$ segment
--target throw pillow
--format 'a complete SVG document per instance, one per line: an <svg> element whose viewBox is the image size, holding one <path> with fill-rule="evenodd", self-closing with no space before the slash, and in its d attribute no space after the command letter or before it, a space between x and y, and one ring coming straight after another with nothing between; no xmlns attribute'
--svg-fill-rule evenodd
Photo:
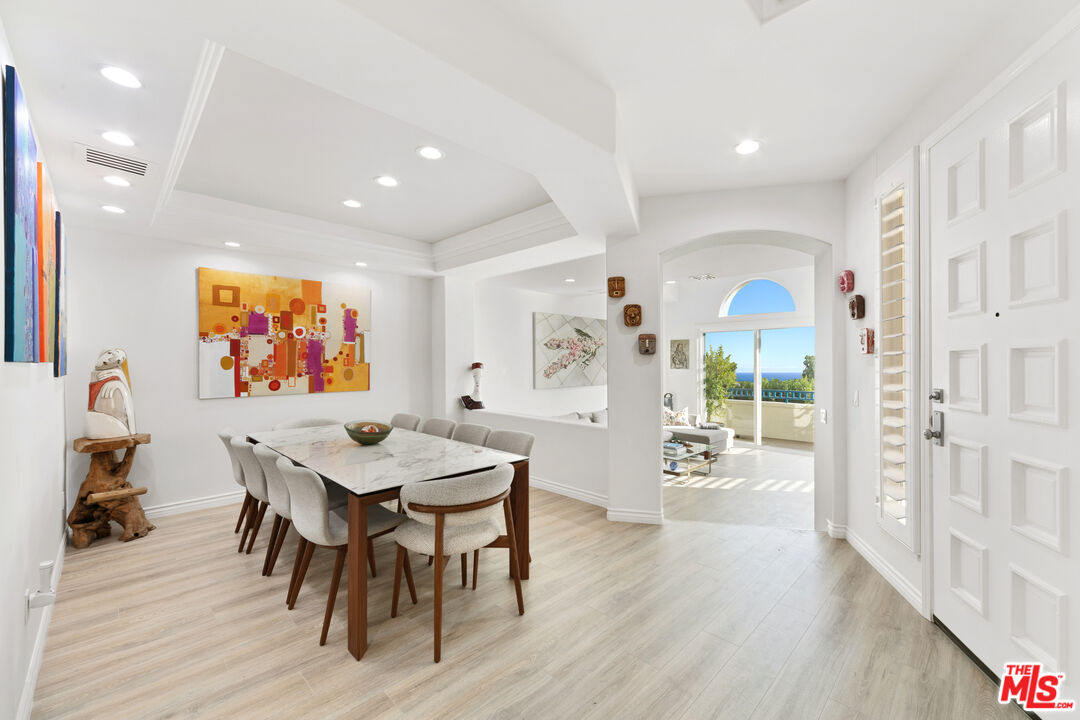
<svg viewBox="0 0 1080 720"><path fill-rule="evenodd" d="M666 426L675 425L675 412L671 409L665 406L662 406L663 418L663 425Z"/></svg>
<svg viewBox="0 0 1080 720"><path fill-rule="evenodd" d="M605 407L605 409L593 412L591 415L591 419L593 423L601 424L606 425L608 421L608 411Z"/></svg>
<svg viewBox="0 0 1080 720"><path fill-rule="evenodd" d="M675 413L674 414L674 421L670 424L674 426L690 426L689 418L688 407L684 407L683 409Z"/></svg>

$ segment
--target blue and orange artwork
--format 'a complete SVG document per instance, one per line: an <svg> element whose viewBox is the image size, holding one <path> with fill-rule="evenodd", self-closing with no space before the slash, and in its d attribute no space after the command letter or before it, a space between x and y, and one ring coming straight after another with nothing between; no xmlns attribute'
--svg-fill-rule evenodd
<svg viewBox="0 0 1080 720"><path fill-rule="evenodd" d="M66 240L62 218L60 212L55 212L55 251L56 275L54 304L56 309L55 332L55 348L54 377L64 377L67 373L67 325L66 292L67 261L66 256Z"/></svg>
<svg viewBox="0 0 1080 720"><path fill-rule="evenodd" d="M198 268L199 321L199 398L244 397L370 390L369 338L371 314L371 292L366 288L274 276Z"/></svg>
<svg viewBox="0 0 1080 720"><path fill-rule="evenodd" d="M4 198L5 208L4 249L5 253L4 360L10 362L38 362L40 355L40 318L38 218L38 173L37 150L24 97L14 68L6 65L3 90L4 148Z"/></svg>

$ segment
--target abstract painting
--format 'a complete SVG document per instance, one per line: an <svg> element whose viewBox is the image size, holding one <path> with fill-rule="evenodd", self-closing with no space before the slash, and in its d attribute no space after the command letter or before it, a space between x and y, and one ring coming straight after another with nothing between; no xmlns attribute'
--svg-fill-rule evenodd
<svg viewBox="0 0 1080 720"><path fill-rule="evenodd" d="M54 302L56 310L55 329L55 344L54 377L66 377L67 363L66 278L67 280L66 238L60 212L55 212L55 236L56 290Z"/></svg>
<svg viewBox="0 0 1080 720"><path fill-rule="evenodd" d="M670 363L671 369L689 369L689 339L670 340Z"/></svg>
<svg viewBox="0 0 1080 720"><path fill-rule="evenodd" d="M244 397L370 390L369 336L371 324L371 294L370 289L308 280L198 268L199 336L199 398Z"/></svg>
<svg viewBox="0 0 1080 720"><path fill-rule="evenodd" d="M534 388L541 389L603 385L607 385L607 337L606 320L537 312L533 314L534 326Z"/></svg>
<svg viewBox="0 0 1080 720"><path fill-rule="evenodd" d="M55 204L52 190L48 181L43 163L37 162L37 237L38 295L37 303L38 313L38 362L51 362L55 359L57 280L55 224Z"/></svg>
<svg viewBox="0 0 1080 720"><path fill-rule="evenodd" d="M39 362L39 302L38 203L37 199L38 183L37 150L24 97L14 68L6 65L3 88L4 150L4 199L5 217L4 240L5 276L4 329L4 360L8 362Z"/></svg>

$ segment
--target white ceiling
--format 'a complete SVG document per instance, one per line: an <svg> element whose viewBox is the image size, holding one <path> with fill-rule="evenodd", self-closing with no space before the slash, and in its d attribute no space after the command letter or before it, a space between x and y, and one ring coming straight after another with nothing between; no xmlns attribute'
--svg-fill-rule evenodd
<svg viewBox="0 0 1080 720"><path fill-rule="evenodd" d="M761 26L746 0L544 0L488 0L616 93L625 144L638 189L646 196L732 187L842 179L958 66L993 65L996 73L1076 4L1076 0L892 0L812 0ZM748 136L763 142L760 153L744 158L731 152L735 144Z"/></svg>
<svg viewBox="0 0 1080 720"><path fill-rule="evenodd" d="M575 296L606 293L606 257L601 254L543 266L495 277L487 280L490 284L558 295ZM572 278L576 281L572 283L564 282L568 278Z"/></svg>
<svg viewBox="0 0 1080 720"><path fill-rule="evenodd" d="M431 242L549 202L549 198L532 176L484 157L437 136L236 53L225 52L176 185L177 189ZM446 153L441 160L425 160L414 149L430 144ZM402 182L398 188L383 188L372 181L378 175L390 175ZM363 208L349 209L341 204L348 197L363 202Z"/></svg>
<svg viewBox="0 0 1080 720"><path fill-rule="evenodd" d="M711 274L717 277L752 277L771 271L812 265L813 257L805 253L777 246L753 244L733 244L707 248L680 256L665 263L661 269L665 281L673 280L680 284L700 282L689 278L694 275Z"/></svg>

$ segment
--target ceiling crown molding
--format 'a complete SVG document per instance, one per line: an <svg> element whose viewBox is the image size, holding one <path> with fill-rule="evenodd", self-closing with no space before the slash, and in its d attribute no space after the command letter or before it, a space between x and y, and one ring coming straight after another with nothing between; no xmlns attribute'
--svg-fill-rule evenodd
<svg viewBox="0 0 1080 720"><path fill-rule="evenodd" d="M475 229L446 238L432 245L435 272L443 272L466 265L534 247L574 237L578 234L570 223L552 202L539 207L500 219Z"/></svg>

